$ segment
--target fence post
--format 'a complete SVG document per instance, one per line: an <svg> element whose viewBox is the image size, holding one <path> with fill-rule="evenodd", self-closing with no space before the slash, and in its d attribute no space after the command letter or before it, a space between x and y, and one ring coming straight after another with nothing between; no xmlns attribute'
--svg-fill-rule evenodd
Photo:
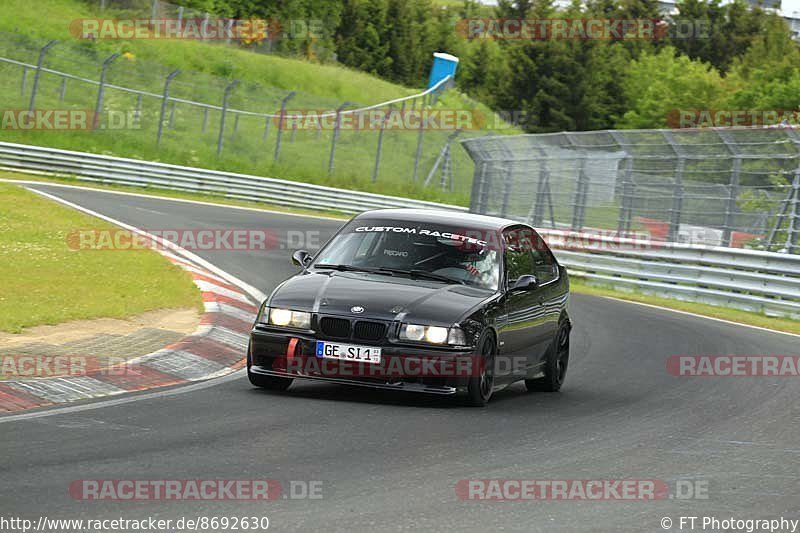
<svg viewBox="0 0 800 533"><path fill-rule="evenodd" d="M296 93L295 91L291 91L281 102L281 108L278 120L276 143L274 155L274 161L278 161L279 157L280 149L281 145L282 131L284 124L286 112L286 107L288 102L294 97Z"/></svg>
<svg viewBox="0 0 800 533"><path fill-rule="evenodd" d="M163 127L167 104L169 97L169 87L171 82L181 71L181 69L176 69L169 74L165 80L164 87L157 132L157 145L160 145L163 132Z"/></svg>
<svg viewBox="0 0 800 533"><path fill-rule="evenodd" d="M391 105L382 119L380 124L377 144L376 155L372 179L374 184L377 180L382 150L383 139L385 127L386 122L393 110Z"/></svg>
<svg viewBox="0 0 800 533"><path fill-rule="evenodd" d="M158 0L153 0L152 2L151 15L151 22L154 23L158 15Z"/></svg>
<svg viewBox="0 0 800 533"><path fill-rule="evenodd" d="M51 40L41 49L38 57L35 75L34 78L32 90L29 107L29 113L33 113L35 107L35 103L43 62L47 51L53 46L59 42L58 40Z"/></svg>
<svg viewBox="0 0 800 533"><path fill-rule="evenodd" d="M178 30L179 34L182 34L182 27L184 8L183 6L179 6L178 9L178 22L177 20L178 26Z"/></svg>
<svg viewBox="0 0 800 533"><path fill-rule="evenodd" d="M204 17L203 24L202 22L201 29L200 40L202 41L206 40L208 23L210 18L210 14L207 12L205 12Z"/></svg>
<svg viewBox="0 0 800 533"><path fill-rule="evenodd" d="M59 90L59 102L63 102L65 98L67 79L66 77L63 77L62 80Z"/></svg>
<svg viewBox="0 0 800 533"><path fill-rule="evenodd" d="M424 115L424 109L422 105L420 105L420 123L418 132L417 145L415 156L414 170L413 175L412 181L415 182L417 181L419 167L421 156L424 128L425 124Z"/></svg>
<svg viewBox="0 0 800 533"><path fill-rule="evenodd" d="M798 242L800 234L800 169L794 179L787 205L788 209L788 217L787 238L785 247L789 254L800 250L798 246Z"/></svg>
<svg viewBox="0 0 800 533"><path fill-rule="evenodd" d="M331 147L328 166L328 174L332 174L334 167L334 162L336 146L338 138L340 126L340 120L342 111L351 103L349 102L345 102L337 108Z"/></svg>
<svg viewBox="0 0 800 533"><path fill-rule="evenodd" d="M572 147L576 149L580 154L580 164L576 181L575 190L575 198L573 206L573 213L571 227L572 231L578 231L582 229L585 221L585 211L589 188L589 178L586 172L586 164L588 155L585 151L580 150L580 146L576 141L574 134L570 133L564 133L565 137Z"/></svg>
<svg viewBox="0 0 800 533"><path fill-rule="evenodd" d="M270 125L270 121L271 117L266 117L265 120L265 124L264 131L262 137L262 142L266 142L266 141L268 137Z"/></svg>
<svg viewBox="0 0 800 533"><path fill-rule="evenodd" d="M226 117L226 113L228 104L228 100L230 92L234 88L240 83L239 80L234 80L224 90L222 107L221 112L221 119L219 132L217 146L217 156L221 156L223 145L223 141Z"/></svg>
<svg viewBox="0 0 800 533"><path fill-rule="evenodd" d="M141 112L142 106L143 96L141 93L137 95L137 99L135 108L134 115L136 121L139 122L139 121L141 117Z"/></svg>
<svg viewBox="0 0 800 533"><path fill-rule="evenodd" d="M25 95L27 82L27 73L28 69L27 67L23 67L23 71L21 81L20 93L23 97Z"/></svg>
<svg viewBox="0 0 800 533"><path fill-rule="evenodd" d="M734 218L736 214L736 202L738 197L742 159L740 151L738 147L727 132L717 130L716 132L723 142L730 153L734 158L731 174L728 187L728 198L726 202L722 242L724 246L731 246L732 242L732 235L734 228Z"/></svg>
<svg viewBox="0 0 800 533"><path fill-rule="evenodd" d="M93 129L96 130L100 124L100 116L102 112L103 101L104 97L105 81L108 67L110 66L112 62L118 58L121 54L115 53L105 59L102 65L100 79L98 89L98 94L95 109L95 114L93 118Z"/></svg>
<svg viewBox="0 0 800 533"><path fill-rule="evenodd" d="M200 132L205 133L207 129L208 113L208 107L204 107L203 109L203 113L202 128Z"/></svg>
<svg viewBox="0 0 800 533"><path fill-rule="evenodd" d="M686 164L686 155L683 148L675 139L672 131L663 131L663 135L670 145L677 157L677 161L674 178L673 199L672 206L670 210L670 220L668 236L668 241L674 242L677 240L680 228L683 202L684 197L683 180L683 176Z"/></svg>

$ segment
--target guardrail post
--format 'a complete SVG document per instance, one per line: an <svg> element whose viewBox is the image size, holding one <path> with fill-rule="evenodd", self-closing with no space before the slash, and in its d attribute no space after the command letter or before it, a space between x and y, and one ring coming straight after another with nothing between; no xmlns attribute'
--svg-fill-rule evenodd
<svg viewBox="0 0 800 533"><path fill-rule="evenodd" d="M239 80L234 80L224 90L221 114L221 119L219 132L217 146L217 156L221 156L223 145L223 141L226 118L226 113L228 105L228 100L230 92L234 88L240 83Z"/></svg>
<svg viewBox="0 0 800 533"><path fill-rule="evenodd" d="M336 111L336 115L333 134L328 166L328 174L332 174L334 167L334 162L336 146L338 138L340 127L341 112L351 103L349 102L344 102Z"/></svg>
<svg viewBox="0 0 800 533"><path fill-rule="evenodd" d="M33 113L35 106L35 102L41 73L44 59L47 52L50 48L59 42L58 40L51 40L41 49L38 57L36 69L29 106L29 113Z"/></svg>
<svg viewBox="0 0 800 533"><path fill-rule="evenodd" d="M376 151L376 155L372 179L374 184L377 180L382 150L383 139L385 128L386 121L387 121L393 110L391 104L384 116L381 120L379 128L379 132Z"/></svg>
<svg viewBox="0 0 800 533"><path fill-rule="evenodd" d="M171 82L181 71L181 69L176 69L169 74L165 80L164 87L157 132L157 145L160 144L163 132L164 121L169 95L169 87Z"/></svg>
<svg viewBox="0 0 800 533"><path fill-rule="evenodd" d="M93 129L95 130L99 127L102 110L107 70L111 63L117 59L121 54L115 53L105 59L102 65L100 79L98 88L98 92L93 120Z"/></svg>
<svg viewBox="0 0 800 533"><path fill-rule="evenodd" d="M282 133L283 128L286 114L286 108L289 101L294 97L296 93L295 91L291 91L281 102L281 108L278 119L276 143L275 147L274 156L274 161L278 161L280 152Z"/></svg>

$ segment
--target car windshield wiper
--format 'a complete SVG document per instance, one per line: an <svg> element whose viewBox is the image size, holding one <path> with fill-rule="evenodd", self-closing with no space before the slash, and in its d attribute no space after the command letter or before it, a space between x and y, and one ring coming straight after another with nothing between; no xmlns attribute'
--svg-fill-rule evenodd
<svg viewBox="0 0 800 533"><path fill-rule="evenodd" d="M360 267L352 265L344 264L318 264L313 266L318 269L328 269L342 271L362 272L375 273L389 275L394 275L390 272L382 270L384 269L380 269L365 267Z"/></svg>
<svg viewBox="0 0 800 533"><path fill-rule="evenodd" d="M454 284L467 284L464 280L455 279L445 275L437 274L423 270L417 269L413 269L409 270L380 267L378 271L390 272L391 273L406 275L413 277L424 278Z"/></svg>

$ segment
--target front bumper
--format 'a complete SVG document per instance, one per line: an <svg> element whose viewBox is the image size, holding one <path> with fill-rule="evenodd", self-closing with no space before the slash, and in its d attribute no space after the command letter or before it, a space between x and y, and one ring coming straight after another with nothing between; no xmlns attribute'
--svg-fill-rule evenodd
<svg viewBox="0 0 800 533"><path fill-rule="evenodd" d="M340 342L302 333L277 331L257 326L251 332L248 359L248 369L250 373L279 377L307 379L376 389L417 392L442 395L451 395L465 390L470 377L474 374L476 360L472 350L458 350L420 346L397 345L386 342L377 345L381 348L381 364L357 363L318 358L315 354L317 340ZM351 341L340 341L352 344L365 344Z"/></svg>

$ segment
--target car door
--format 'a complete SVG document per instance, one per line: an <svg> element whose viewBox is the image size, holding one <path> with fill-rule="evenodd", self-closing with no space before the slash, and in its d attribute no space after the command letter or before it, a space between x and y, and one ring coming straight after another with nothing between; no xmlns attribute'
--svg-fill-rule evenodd
<svg viewBox="0 0 800 533"><path fill-rule="evenodd" d="M536 259L529 229L521 226L505 230L503 236L505 251L505 266L506 292L504 300L506 320L499 330L499 338L504 356L503 363L511 365L515 370L515 374L526 373L534 366L538 365L549 340L546 336L548 330L547 317L541 290L516 290L510 289L522 275L535 275Z"/></svg>
<svg viewBox="0 0 800 533"><path fill-rule="evenodd" d="M526 240L532 244L532 273L538 281L538 286L535 291L537 301L540 305L543 316L542 322L537 328L539 352L539 360L544 358L549 347L557 332L561 310L567 297L559 283L559 270L557 261L547 245L537 232L531 228L527 227L520 231L531 236Z"/></svg>

